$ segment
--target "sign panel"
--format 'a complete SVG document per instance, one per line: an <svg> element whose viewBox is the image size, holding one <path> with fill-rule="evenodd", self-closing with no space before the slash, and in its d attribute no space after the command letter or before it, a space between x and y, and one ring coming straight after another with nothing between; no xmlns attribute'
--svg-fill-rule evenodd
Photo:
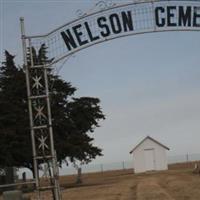
<svg viewBox="0 0 200 200"><path fill-rule="evenodd" d="M170 31L190 31L188 30L196 31L200 30L200 1L163 1L154 1L133 3L115 6L102 11L102 10L85 16L71 22L57 29L46 35L31 37L32 45L36 47L44 43L48 46L49 56L50 57L54 58L54 63L65 57L84 48L86 48L92 45L117 38L131 35L151 32Z"/></svg>

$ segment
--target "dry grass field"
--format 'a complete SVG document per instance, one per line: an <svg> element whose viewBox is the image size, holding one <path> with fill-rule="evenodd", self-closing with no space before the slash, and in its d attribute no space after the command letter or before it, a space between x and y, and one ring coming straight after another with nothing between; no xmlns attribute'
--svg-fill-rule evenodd
<svg viewBox="0 0 200 200"><path fill-rule="evenodd" d="M83 174L83 183L79 185L75 184L77 178L73 175L60 177L60 181L62 192L63 200L200 200L200 175L192 173L193 164L188 164L188 163L184 165L176 165L170 166L170 170L161 172L157 172L138 174L133 174L132 170L109 171L101 173L93 173ZM50 198L48 192L44 196L44 200L49 200ZM27 194L28 196L31 194Z"/></svg>
<svg viewBox="0 0 200 200"><path fill-rule="evenodd" d="M169 170L165 172L149 173L142 174L138 175L134 175L129 169L125 171L120 171L106 172L102 174L88 174L83 177L84 184L79 187L73 187L63 190L63 199L70 200L200 200L200 176L196 174L193 174L191 170ZM68 181L73 179L73 177L68 177ZM61 182L64 182L64 178L62 178Z"/></svg>

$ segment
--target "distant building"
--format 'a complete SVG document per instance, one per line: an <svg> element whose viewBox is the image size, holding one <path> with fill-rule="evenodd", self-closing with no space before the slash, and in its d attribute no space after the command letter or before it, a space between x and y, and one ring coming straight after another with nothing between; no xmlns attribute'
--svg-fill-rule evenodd
<svg viewBox="0 0 200 200"><path fill-rule="evenodd" d="M133 155L133 159L134 169L135 173L139 173L149 171L153 171L166 170L168 169L167 158L166 150L169 150L169 148L157 141L149 136L145 137L140 143L133 148L129 153Z"/></svg>

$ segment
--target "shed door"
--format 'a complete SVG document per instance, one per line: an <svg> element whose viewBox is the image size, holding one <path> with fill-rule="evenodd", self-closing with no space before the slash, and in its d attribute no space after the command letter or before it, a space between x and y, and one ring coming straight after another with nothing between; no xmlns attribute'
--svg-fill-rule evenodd
<svg viewBox="0 0 200 200"><path fill-rule="evenodd" d="M146 171L156 170L155 169L155 158L154 149L146 149L148 150L144 150L145 157L145 161Z"/></svg>

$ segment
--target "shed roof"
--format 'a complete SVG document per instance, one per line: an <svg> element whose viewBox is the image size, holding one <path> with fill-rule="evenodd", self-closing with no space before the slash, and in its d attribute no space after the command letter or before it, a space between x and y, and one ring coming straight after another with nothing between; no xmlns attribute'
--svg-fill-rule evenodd
<svg viewBox="0 0 200 200"><path fill-rule="evenodd" d="M168 147L162 144L156 140L149 136L146 137L137 145L130 151L130 154L134 152L145 140L149 139L156 143L164 148L168 150L170 150Z"/></svg>

